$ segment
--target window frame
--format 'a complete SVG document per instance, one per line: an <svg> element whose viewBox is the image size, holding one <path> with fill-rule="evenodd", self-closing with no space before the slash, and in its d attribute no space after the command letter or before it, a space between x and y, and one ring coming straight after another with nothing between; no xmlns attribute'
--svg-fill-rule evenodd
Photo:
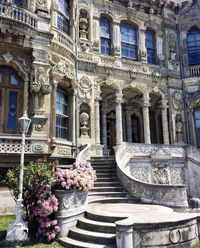
<svg viewBox="0 0 200 248"><path fill-rule="evenodd" d="M192 27L189 31L187 35L187 41L186 39L187 44L188 58L188 62L189 66L193 66L198 65L200 64L200 29L197 27ZM191 37L194 36L194 39L189 41L189 37ZM195 44L192 47L191 45L190 47L191 43ZM199 45L197 44L198 42L199 44ZM199 39L196 38L198 37ZM196 58L196 62L195 60Z"/></svg>
<svg viewBox="0 0 200 248"><path fill-rule="evenodd" d="M121 41L121 57L124 58L131 59L137 61L138 61L138 29L137 27L133 25L128 23L123 23L123 21L120 25ZM128 39L128 42L127 40L123 40L123 33L122 29L125 28L125 27L129 29L129 30L126 34L124 31L124 35L126 35ZM133 32L133 38L135 35L135 38L131 43L130 39L131 37L130 30L132 30ZM123 54L123 49L125 52L125 47L128 49L126 49L129 55L127 56ZM135 56L131 56L131 52L134 53Z"/></svg>
<svg viewBox="0 0 200 248"><path fill-rule="evenodd" d="M145 41L147 53L147 63L152 64L156 64L156 58L157 54L156 47L156 35L155 31L148 29L147 29L145 33ZM152 40L148 39L148 34L151 34L153 38ZM152 46L148 44L150 43L148 42L152 42L153 44Z"/></svg>
<svg viewBox="0 0 200 248"><path fill-rule="evenodd" d="M70 33L70 0L58 0L58 7L57 14L57 28L65 33L69 35ZM60 1L63 1L63 6L59 5L59 3L61 4L61 2L59 2ZM65 11L62 10L65 9ZM69 4L66 4L67 3Z"/></svg>
<svg viewBox="0 0 200 248"><path fill-rule="evenodd" d="M111 21L108 17L102 16L100 18L100 53L104 55L112 55L111 46L112 39L111 32L111 27L112 25ZM102 26L103 28L102 22L103 20L106 21L109 27L108 26L109 31L107 34L105 30L105 33L108 35L104 35L102 31ZM104 42L108 44L108 46L103 46L102 45ZM103 52L103 47L104 47L104 51L106 51L106 50L109 52ZM105 25L104 28L106 29Z"/></svg>
<svg viewBox="0 0 200 248"><path fill-rule="evenodd" d="M69 96L68 92L64 91L62 88L58 87L56 91L56 121L55 125L56 133L56 138L59 139L69 140ZM58 94L61 95L62 95L63 99L67 98L66 102L64 103L63 103L60 101L58 102ZM58 112L58 103L60 104L60 109L64 109L64 107L67 107L67 111L65 114L64 111L60 112ZM61 123L63 119L66 119L66 126L62 125L62 123ZM57 116L59 119L59 124L57 124ZM62 133L63 132L65 133Z"/></svg>

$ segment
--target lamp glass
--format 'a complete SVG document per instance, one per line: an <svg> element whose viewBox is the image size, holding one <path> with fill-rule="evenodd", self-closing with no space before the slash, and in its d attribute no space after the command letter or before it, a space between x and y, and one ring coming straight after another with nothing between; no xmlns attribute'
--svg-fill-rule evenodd
<svg viewBox="0 0 200 248"><path fill-rule="evenodd" d="M20 119L19 117L19 122L21 131L27 133L30 125L31 121L25 113Z"/></svg>

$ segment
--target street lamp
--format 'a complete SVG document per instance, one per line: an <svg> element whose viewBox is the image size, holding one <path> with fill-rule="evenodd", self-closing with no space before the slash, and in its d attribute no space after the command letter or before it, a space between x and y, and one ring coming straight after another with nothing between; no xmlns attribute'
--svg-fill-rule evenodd
<svg viewBox="0 0 200 248"><path fill-rule="evenodd" d="M31 121L28 117L25 110L23 117L19 118L19 121L20 127L22 134L21 153L20 162L20 166L19 185L19 193L16 205L16 219L14 222L10 223L8 229L6 237L6 240L11 242L18 241L24 241L28 239L28 230L27 223L24 222L22 217L23 211L23 200L22 196L23 190L23 185L24 167L24 163L25 143L25 135L28 131Z"/></svg>

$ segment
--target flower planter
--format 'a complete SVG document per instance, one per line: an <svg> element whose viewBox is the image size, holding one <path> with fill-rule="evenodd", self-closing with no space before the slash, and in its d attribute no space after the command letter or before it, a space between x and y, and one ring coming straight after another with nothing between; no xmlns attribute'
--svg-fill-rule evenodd
<svg viewBox="0 0 200 248"><path fill-rule="evenodd" d="M57 214L57 216L60 228L61 229L60 236L61 237L67 236L70 227L76 226L77 219L84 214L87 204L87 198L88 192L81 191L75 190L68 190L70 191L64 190L57 190L56 189L55 194L58 199L59 203L59 208Z"/></svg>

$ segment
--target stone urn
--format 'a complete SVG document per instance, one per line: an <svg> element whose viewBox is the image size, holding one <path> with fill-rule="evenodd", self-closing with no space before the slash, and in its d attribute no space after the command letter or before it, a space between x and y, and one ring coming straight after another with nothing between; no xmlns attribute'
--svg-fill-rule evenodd
<svg viewBox="0 0 200 248"><path fill-rule="evenodd" d="M60 232L60 237L64 237L67 236L70 227L76 226L77 219L83 215L86 209L87 203L87 198L88 192L81 191L77 190L57 190L56 189L55 194L58 199L59 203L59 209L58 207L57 217L61 231Z"/></svg>

